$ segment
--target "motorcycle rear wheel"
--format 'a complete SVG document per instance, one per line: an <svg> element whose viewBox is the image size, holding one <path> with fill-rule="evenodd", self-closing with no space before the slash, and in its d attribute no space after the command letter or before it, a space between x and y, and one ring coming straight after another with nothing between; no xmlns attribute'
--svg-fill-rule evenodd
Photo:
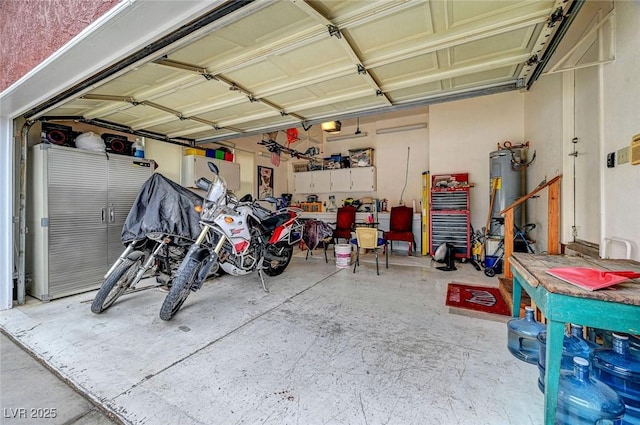
<svg viewBox="0 0 640 425"><path fill-rule="evenodd" d="M191 285L198 273L202 264L200 261L190 258L181 273L176 276L172 282L171 288L162 305L159 316L163 321L169 321L178 311L186 300L191 290Z"/></svg>
<svg viewBox="0 0 640 425"><path fill-rule="evenodd" d="M270 262L265 262L268 266L262 270L269 276L277 276L283 273L292 259L294 248L293 250L293 246L288 246L283 249L281 256L286 257L286 260L282 262L279 262L277 266L273 266Z"/></svg>
<svg viewBox="0 0 640 425"><path fill-rule="evenodd" d="M94 299L91 305L91 311L96 314L100 314L111 306L132 284L138 269L144 260L144 256L141 256L135 261L125 258L121 264L116 267L113 271L104 281Z"/></svg>

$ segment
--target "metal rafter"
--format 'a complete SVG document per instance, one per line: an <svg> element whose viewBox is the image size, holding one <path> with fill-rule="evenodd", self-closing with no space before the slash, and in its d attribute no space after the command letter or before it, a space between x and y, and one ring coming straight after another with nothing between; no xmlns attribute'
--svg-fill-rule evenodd
<svg viewBox="0 0 640 425"><path fill-rule="evenodd" d="M356 65L356 73L359 65L368 70L453 47L461 43L475 41L534 25L548 20L548 9L542 10L532 5L524 6L530 9L523 16L512 11L498 14L492 23L476 28L458 27L435 39L430 39L406 49L396 51L380 57L364 61ZM326 37L327 30L321 27L312 31L307 30L286 39L278 41L217 65L215 70L165 59L161 60L166 64L173 64L177 68L191 71L203 75L217 75L231 71L241 66L265 60L268 54L279 54L315 41L322 37ZM342 77L353 73L353 67L342 67L329 72L299 79L258 92L253 93L253 97L261 99L265 97L280 94L290 90ZM345 18L336 22L347 27L354 27L370 21L374 17L379 20L379 13L394 13L403 8L416 6L413 2L398 1L379 5ZM184 113L192 116L243 103L240 99L236 101L226 101L190 109ZM139 94L137 98L145 98L149 100L166 95L166 92L177 89L174 83L168 83ZM137 122L131 126L138 128L170 122L171 118L166 117ZM104 116L120 107L116 105L109 105L100 109L93 110L84 115L88 117ZM183 81L188 81L187 86L206 83L206 79L178 78L179 82L184 85ZM327 22L325 18L321 18L321 23Z"/></svg>
<svg viewBox="0 0 640 425"><path fill-rule="evenodd" d="M341 33L339 27L314 8L306 1L298 1L290 0L293 4L320 23L326 26L330 36L335 37L338 42L351 61L357 73L363 75L369 86L373 89L375 94L383 99L387 106L393 105L381 88L379 83L375 79L366 69L361 58L357 54L350 42L345 35Z"/></svg>
<svg viewBox="0 0 640 425"><path fill-rule="evenodd" d="M143 105L159 110L172 115L183 121L189 120L203 124L212 127L216 130L225 129L235 132L241 133L244 132L240 129L229 126L221 126L214 122L191 116L188 116L179 111L173 109L147 100L141 100L139 101L132 97L126 96L98 95L88 94L81 97L82 99L121 102L130 104L134 106Z"/></svg>

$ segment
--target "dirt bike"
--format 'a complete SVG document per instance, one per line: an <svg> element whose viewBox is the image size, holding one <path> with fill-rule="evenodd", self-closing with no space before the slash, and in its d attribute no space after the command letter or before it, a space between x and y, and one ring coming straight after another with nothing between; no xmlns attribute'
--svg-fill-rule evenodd
<svg viewBox="0 0 640 425"><path fill-rule="evenodd" d="M293 208L283 208L272 211L247 196L239 200L232 194L227 194L227 187L223 178L218 175L218 168L212 163L207 163L214 176L211 182L205 178L199 179L196 185L207 192L200 218L201 232L181 263L160 311L160 319L168 321L176 314L191 292L200 289L207 275L220 268L230 275L238 276L257 271L264 290L268 292L264 281L263 272L269 276L276 276L284 272L293 255L293 246L302 239L303 225L297 218L300 212Z"/></svg>

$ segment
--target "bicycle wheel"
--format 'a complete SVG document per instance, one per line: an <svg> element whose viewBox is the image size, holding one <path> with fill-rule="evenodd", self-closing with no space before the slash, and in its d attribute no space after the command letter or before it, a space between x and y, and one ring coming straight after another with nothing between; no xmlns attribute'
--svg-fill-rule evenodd
<svg viewBox="0 0 640 425"><path fill-rule="evenodd" d="M200 261L191 258L186 265L180 274L175 277L172 282L171 288L162 305L159 316L163 321L169 321L175 315L186 300L191 290L191 285L198 273L202 264Z"/></svg>
<svg viewBox="0 0 640 425"><path fill-rule="evenodd" d="M124 259L122 263L105 279L91 305L91 311L96 314L100 314L111 306L132 284L138 269L144 260L144 255L142 255L136 260Z"/></svg>

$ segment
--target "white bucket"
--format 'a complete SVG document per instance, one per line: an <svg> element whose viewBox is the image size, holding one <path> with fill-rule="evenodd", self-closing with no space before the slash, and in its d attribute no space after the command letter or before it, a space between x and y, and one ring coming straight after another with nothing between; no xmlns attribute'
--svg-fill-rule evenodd
<svg viewBox="0 0 640 425"><path fill-rule="evenodd" d="M351 245L347 244L336 244L335 246L336 264L337 268L348 268L351 263Z"/></svg>

